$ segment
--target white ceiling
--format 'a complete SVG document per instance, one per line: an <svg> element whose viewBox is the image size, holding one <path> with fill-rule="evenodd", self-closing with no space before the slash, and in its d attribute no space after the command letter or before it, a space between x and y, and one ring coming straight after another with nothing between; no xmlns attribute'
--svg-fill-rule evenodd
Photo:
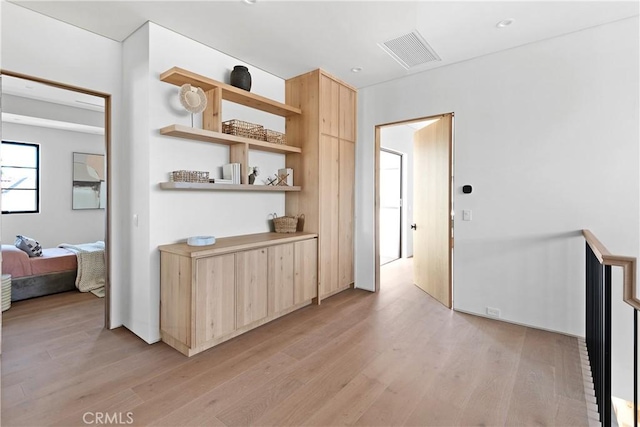
<svg viewBox="0 0 640 427"><path fill-rule="evenodd" d="M104 99L99 97L56 87L11 76L3 75L1 85L2 93L27 98L54 103L101 112L104 112Z"/></svg>
<svg viewBox="0 0 640 427"><path fill-rule="evenodd" d="M286 1L258 0L253 6L241 1L53 1L16 1L12 2L120 42L146 22L150 21L196 40L282 78L288 78L320 67L358 88L401 77L408 74L434 68L638 15L639 9L638 1L449 1ZM378 43L406 34L414 29L418 30L441 58L441 62L432 62L418 69L405 70L379 47ZM514 19L514 24L499 30L495 24L504 19ZM351 72L352 67L363 67L360 73Z"/></svg>

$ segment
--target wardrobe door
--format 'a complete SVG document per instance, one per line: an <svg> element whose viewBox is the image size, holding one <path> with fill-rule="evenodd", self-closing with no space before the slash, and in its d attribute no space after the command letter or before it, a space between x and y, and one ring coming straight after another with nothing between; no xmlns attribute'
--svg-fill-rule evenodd
<svg viewBox="0 0 640 427"><path fill-rule="evenodd" d="M355 142L340 139L339 142L339 192L340 196L339 205L339 218L338 225L339 231L338 254L338 287L341 288L351 285L354 281L353 268L353 252L354 241L353 237L354 219L354 194L355 172Z"/></svg>
<svg viewBox="0 0 640 427"><path fill-rule="evenodd" d="M337 137L339 136L340 118L339 113L340 91L340 86L337 82L321 73L320 78L320 133Z"/></svg>
<svg viewBox="0 0 640 427"><path fill-rule="evenodd" d="M320 296L325 296L338 289L338 270L339 221L340 186L339 179L339 139L325 135L321 135L319 151L319 195L320 207L319 230L319 270Z"/></svg>
<svg viewBox="0 0 640 427"><path fill-rule="evenodd" d="M354 142L356 139L356 92L349 88L341 85L339 91L339 120L340 124L339 133L339 138Z"/></svg>

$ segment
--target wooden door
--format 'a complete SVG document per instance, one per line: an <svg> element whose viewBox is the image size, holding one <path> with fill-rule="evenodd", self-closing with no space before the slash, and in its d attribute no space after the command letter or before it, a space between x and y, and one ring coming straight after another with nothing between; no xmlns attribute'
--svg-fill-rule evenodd
<svg viewBox="0 0 640 427"><path fill-rule="evenodd" d="M236 265L236 326L238 329L250 324L267 316L268 310L268 303L267 299L268 293L268 263L267 248L259 249L236 253L235 257Z"/></svg>
<svg viewBox="0 0 640 427"><path fill-rule="evenodd" d="M268 248L268 290L268 315L278 314L294 305L294 243L273 246Z"/></svg>
<svg viewBox="0 0 640 427"><path fill-rule="evenodd" d="M355 174L355 144L349 141L340 139L339 144L339 218L338 227L339 231L338 252L338 288L343 288L350 285L354 282L353 264L354 252L354 241L353 237L354 217L354 196Z"/></svg>
<svg viewBox="0 0 640 427"><path fill-rule="evenodd" d="M294 304L298 304L312 299L318 296L317 255L317 239L310 239L304 241L296 242L294 250Z"/></svg>
<svg viewBox="0 0 640 427"><path fill-rule="evenodd" d="M338 267L339 223L339 201L340 197L339 174L339 140L330 136L322 135L320 139L319 154L319 189L320 211L318 240L319 250L319 270L320 292L321 297L331 294L338 289Z"/></svg>
<svg viewBox="0 0 640 427"><path fill-rule="evenodd" d="M415 227L413 239L414 255L414 283L423 290L446 306L450 308L452 303L451 286L451 144L452 137L451 128L451 114L446 114L435 122L414 133L414 162L413 221Z"/></svg>
<svg viewBox="0 0 640 427"><path fill-rule="evenodd" d="M236 318L235 283L235 259L234 254L230 254L199 259L196 262L196 272L195 323L196 346L212 339L221 337L234 331Z"/></svg>

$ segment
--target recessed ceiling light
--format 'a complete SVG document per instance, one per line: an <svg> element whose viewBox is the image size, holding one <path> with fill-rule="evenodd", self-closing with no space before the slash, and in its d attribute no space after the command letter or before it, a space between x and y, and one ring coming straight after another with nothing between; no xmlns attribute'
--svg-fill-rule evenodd
<svg viewBox="0 0 640 427"><path fill-rule="evenodd" d="M244 3L251 5L255 4L258 1L256 0L243 0Z"/></svg>
<svg viewBox="0 0 640 427"><path fill-rule="evenodd" d="M354 67L350 70L353 71L351 72L358 73L362 71L362 67Z"/></svg>
<svg viewBox="0 0 640 427"><path fill-rule="evenodd" d="M506 19L501 21L496 24L496 27L500 29L505 28L511 25L514 21L514 19Z"/></svg>

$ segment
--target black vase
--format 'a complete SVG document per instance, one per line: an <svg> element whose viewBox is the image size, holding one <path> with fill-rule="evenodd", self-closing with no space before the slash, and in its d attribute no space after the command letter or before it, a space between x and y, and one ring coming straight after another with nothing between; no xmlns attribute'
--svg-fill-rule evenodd
<svg viewBox="0 0 640 427"><path fill-rule="evenodd" d="M230 75L230 84L235 87L250 91L252 82L250 74L246 66L236 65Z"/></svg>

